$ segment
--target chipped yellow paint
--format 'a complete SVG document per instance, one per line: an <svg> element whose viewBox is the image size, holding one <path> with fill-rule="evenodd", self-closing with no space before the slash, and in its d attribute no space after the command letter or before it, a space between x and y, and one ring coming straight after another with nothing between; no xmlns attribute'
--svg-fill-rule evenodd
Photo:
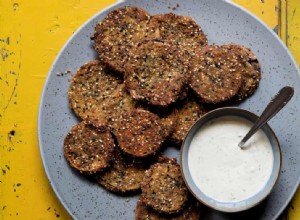
<svg viewBox="0 0 300 220"><path fill-rule="evenodd" d="M298 190L295 195L287 211L288 211L287 218L289 220L299 220L300 218L300 188L298 188Z"/></svg>
<svg viewBox="0 0 300 220"><path fill-rule="evenodd" d="M287 43L287 0L279 0L279 8L280 12L279 23L279 31L278 33L280 37L285 44Z"/></svg>
<svg viewBox="0 0 300 220"><path fill-rule="evenodd" d="M287 26L286 24L288 34L287 35L287 44L288 46L295 58L298 62L300 65L300 0L291 0L287 1Z"/></svg>
<svg viewBox="0 0 300 220"><path fill-rule="evenodd" d="M267 24L271 28L276 30L277 29L278 21L278 11L279 9L278 0L232 0L235 2L252 12L254 14Z"/></svg>
<svg viewBox="0 0 300 220"><path fill-rule="evenodd" d="M71 219L57 199L50 187L43 169L40 157L37 140L37 120L38 106L43 84L47 73L55 57L68 38L91 16L103 8L114 2L116 0L44 0L0 0L0 103L0 219L57 219ZM300 35L299 30L300 13L299 0L289 0L286 20L282 20L279 30L280 36L288 36L284 34L289 32L288 45L298 61L300 61L299 39ZM247 8L268 24L274 30L282 17L279 13L279 9L283 1L273 0L235 0L235 2ZM292 220L300 219L300 191L298 193L289 209L288 217ZM293 9L297 9L293 16Z"/></svg>

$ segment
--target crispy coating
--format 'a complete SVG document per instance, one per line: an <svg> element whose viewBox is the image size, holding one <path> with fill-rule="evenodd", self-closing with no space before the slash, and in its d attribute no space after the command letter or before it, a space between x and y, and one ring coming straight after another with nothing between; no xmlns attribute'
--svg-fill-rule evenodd
<svg viewBox="0 0 300 220"><path fill-rule="evenodd" d="M68 94L69 98L69 102L71 107L74 111L76 115L83 119L89 116L93 111L101 106L103 102L111 96L117 89L122 82L122 80L118 77L105 71L104 70L103 66L100 62L95 60L85 64L77 70L76 74L72 77L70 86Z"/></svg>
<svg viewBox="0 0 300 220"><path fill-rule="evenodd" d="M257 58L253 52L248 48L245 47L241 45L233 44L229 44L224 46L225 47L230 51L234 53L239 59L242 65L242 85L236 97L238 101L241 101L252 95L256 90L259 84L261 77L261 70L259 62Z"/></svg>
<svg viewBox="0 0 300 220"><path fill-rule="evenodd" d="M146 206L142 201L142 199L139 199L135 210L135 220L199 220L201 215L200 204L197 202L190 203L189 205L184 207L184 208L180 213L176 214L162 214L157 212L149 207Z"/></svg>
<svg viewBox="0 0 300 220"><path fill-rule="evenodd" d="M184 103L179 103L177 107L177 113L178 119L177 124L174 131L171 136L170 139L179 145L181 144L187 133L193 124L206 113L208 112L208 109L204 107L204 105L198 102L193 98L190 97L183 102Z"/></svg>
<svg viewBox="0 0 300 220"><path fill-rule="evenodd" d="M151 112L159 116L162 128L163 136L165 139L169 138L175 129L178 120L177 111L174 107L175 106L168 106L167 108L161 107L163 108L157 107L159 106L148 105L145 103L139 103L139 104L138 108L146 110Z"/></svg>
<svg viewBox="0 0 300 220"><path fill-rule="evenodd" d="M190 77L189 57L177 47L164 42L158 42L154 40L152 41L148 41L143 43L132 51L131 57L129 61L125 66L125 84L131 95L134 99L146 101L152 105L165 106L175 102L179 97L180 99L182 93L189 81Z"/></svg>
<svg viewBox="0 0 300 220"><path fill-rule="evenodd" d="M150 31L155 32L154 36L157 38L168 40L172 42L172 44L177 45L182 49L186 51L190 54L193 55L196 49L203 46L207 46L207 40L205 35L203 31L199 25L190 17L186 16L180 16L173 13L168 13L166 14L162 14L154 15L151 19L148 26L149 26Z"/></svg>
<svg viewBox="0 0 300 220"><path fill-rule="evenodd" d="M128 154L133 156L140 157L144 157L154 155L160 147L164 139L162 128L159 117L156 115L148 111L140 109L135 109L130 112L125 112L119 122L115 133L118 143L121 149Z"/></svg>
<svg viewBox="0 0 300 220"><path fill-rule="evenodd" d="M164 137L167 138L171 136L175 130L178 124L178 111L175 109L174 109L168 114L162 114L158 116L160 116L163 130Z"/></svg>
<svg viewBox="0 0 300 220"><path fill-rule="evenodd" d="M112 164L110 168L104 172L98 174L98 183L100 184L108 190L115 192L120 193L134 192L140 190L142 180L144 176L145 172L151 164L151 159L141 160L135 158L129 157L125 155L120 150L116 148L113 155Z"/></svg>
<svg viewBox="0 0 300 220"><path fill-rule="evenodd" d="M197 56L195 56L194 63L194 70L192 75L191 80L190 86L200 97L204 102L214 104L220 103L228 100L236 96L242 84L242 67L240 62L237 56L225 47L223 46L212 45L210 46L204 47L197 52Z"/></svg>
<svg viewBox="0 0 300 220"><path fill-rule="evenodd" d="M102 170L108 167L110 162L112 153L115 147L113 138L111 134L108 130L104 131L101 131L96 128L92 126L87 124L83 121L73 127L69 132L65 138L64 143L64 153L65 157L71 166L77 170L81 172L88 173L94 173Z"/></svg>
<svg viewBox="0 0 300 220"><path fill-rule="evenodd" d="M172 214L180 212L183 208L188 199L188 190L184 183L181 173L180 168L175 159L164 158L163 160L151 166L150 169L146 171L143 180L141 188L142 192L141 197L143 203L150 207L158 212L168 214Z"/></svg>
<svg viewBox="0 0 300 220"><path fill-rule="evenodd" d="M133 110L137 105L137 104L131 97L127 92L124 84L120 84L115 90L114 92L109 95L111 96L106 97L98 108L94 108L90 113L85 119L96 127L100 128L104 126L108 125L112 132L115 132L116 129L118 125L117 125L123 113L126 112Z"/></svg>
<svg viewBox="0 0 300 220"><path fill-rule="evenodd" d="M135 7L123 7L114 10L108 13L104 20L97 24L95 30L93 38L92 38L95 42L95 48L99 55L100 59L112 69L121 73L125 72L124 71L124 65L126 61L127 63L129 50L137 45L140 41L145 39L147 34L146 26L149 20L150 16L147 12L139 8Z"/></svg>

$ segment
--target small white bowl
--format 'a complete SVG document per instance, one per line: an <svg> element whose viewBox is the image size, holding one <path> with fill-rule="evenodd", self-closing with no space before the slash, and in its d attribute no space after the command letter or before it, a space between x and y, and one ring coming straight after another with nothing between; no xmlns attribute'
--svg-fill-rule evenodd
<svg viewBox="0 0 300 220"><path fill-rule="evenodd" d="M269 125L267 124L262 127L263 132L265 133L271 144L273 153L273 165L272 169L271 174L267 182L260 191L247 199L241 201L235 202L221 202L209 197L203 193L199 187L197 187L191 175L188 164L188 155L191 142L194 136L199 129L204 125L210 121L217 118L225 116L231 116L240 117L249 121L253 123L257 120L258 116L253 113L246 110L240 108L230 107L224 107L212 111L208 113L198 120L191 128L187 134L182 144L181 148L180 159L181 165L181 169L185 183L192 194L202 203L216 210L226 212L237 212L249 209L263 201L270 193L275 185L280 173L281 165L281 150L279 142L275 134Z"/></svg>

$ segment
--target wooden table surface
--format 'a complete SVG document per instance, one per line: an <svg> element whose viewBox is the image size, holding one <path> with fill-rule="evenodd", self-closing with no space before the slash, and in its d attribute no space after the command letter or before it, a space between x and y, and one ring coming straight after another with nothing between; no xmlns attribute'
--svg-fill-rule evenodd
<svg viewBox="0 0 300 220"><path fill-rule="evenodd" d="M39 151L37 135L37 121L38 107L43 86L46 76L56 56L69 37L90 17L105 7L115 2L115 0L0 0L0 219L70 219L70 217L57 199L49 184L44 171ZM234 0L255 14L274 30L288 46L296 60L300 65L300 0ZM300 188L293 199L281 219L300 220Z"/></svg>

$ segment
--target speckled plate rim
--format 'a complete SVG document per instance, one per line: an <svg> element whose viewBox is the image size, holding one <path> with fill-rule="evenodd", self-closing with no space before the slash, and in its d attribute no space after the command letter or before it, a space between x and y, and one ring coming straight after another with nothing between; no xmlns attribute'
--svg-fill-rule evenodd
<svg viewBox="0 0 300 220"><path fill-rule="evenodd" d="M70 209L66 204L66 203L59 193L58 190L51 180L52 178L50 174L49 168L46 164L41 137L42 135L41 127L42 115L41 113L43 108L44 98L45 93L50 80L50 75L53 70L55 65L59 59L63 52L76 35L88 24L95 18L99 16L99 15L108 11L112 8L127 1L125 0L118 0L117 2L105 8L94 15L85 22L84 22L82 26L75 31L73 35L69 38L60 51L57 55L47 75L47 77L44 83L43 90L41 94L40 102L38 112L38 119L37 123L38 133L38 141L40 152L41 157L44 169L48 180L52 189L64 207L71 216L75 218ZM218 0L228 4L244 13L249 15L254 18L257 22L270 32L277 41L281 47L285 50L291 61L294 66L294 68L298 70L298 75L300 78L300 72L297 64L294 58L291 53L288 49L286 45L282 42L278 35L276 34L262 21L256 15L235 3L229 0ZM287 206L289 202L290 202L299 186L300 182L300 176L296 185L292 188L292 192L284 204L274 217L276 220L279 216Z"/></svg>
<svg viewBox="0 0 300 220"><path fill-rule="evenodd" d="M181 170L184 180L188 188L193 195L201 202L211 208L216 210L230 213L244 211L253 207L257 205L263 201L271 192L278 180L279 179L282 161L281 145L275 133L268 123L267 123L261 128L268 138L272 146L273 155L274 159L273 165L272 172L267 182L260 191L255 194L252 198L247 199L237 202L232 203L230 202L220 202L211 198L207 196L197 187L192 178L188 166L188 153L192 139L195 134L200 129L212 120L223 117L237 117L253 123L257 120L259 116L252 112L242 108L236 107L223 107L212 110L204 115L193 124L188 132L185 137L181 146L180 154Z"/></svg>

